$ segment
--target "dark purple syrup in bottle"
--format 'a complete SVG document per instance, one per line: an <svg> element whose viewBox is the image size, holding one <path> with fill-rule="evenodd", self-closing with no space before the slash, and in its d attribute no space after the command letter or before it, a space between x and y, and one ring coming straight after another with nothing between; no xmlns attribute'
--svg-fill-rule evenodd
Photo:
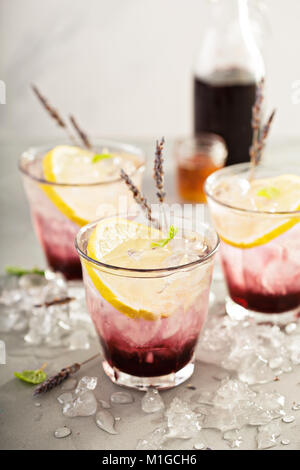
<svg viewBox="0 0 300 470"><path fill-rule="evenodd" d="M229 69L224 71L216 71L207 79L194 78L194 131L196 135L202 132L212 132L220 135L225 139L228 149L227 165L249 161L249 150L252 140L252 130L251 126L252 108L255 100L256 86L256 82L245 72L239 69Z"/></svg>

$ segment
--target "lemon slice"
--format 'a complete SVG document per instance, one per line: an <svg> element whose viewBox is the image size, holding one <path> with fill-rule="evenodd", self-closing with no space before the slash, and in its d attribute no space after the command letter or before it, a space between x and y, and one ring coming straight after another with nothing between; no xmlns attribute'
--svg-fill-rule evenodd
<svg viewBox="0 0 300 470"><path fill-rule="evenodd" d="M125 268L148 268L157 263L161 264L166 257L171 253L168 246L160 250L152 250L151 245L152 241L162 237L162 232L139 223L120 218L110 218L99 222L90 236L87 248L88 256L103 263L116 265ZM85 261L85 267L94 285L101 295L107 301L120 312L132 318L142 318L146 320L156 320L159 316L153 307L155 303L153 296L154 283L157 287L163 281L152 278L148 281L138 278L134 279L108 274L107 271L95 268L89 263ZM141 253L140 258L137 256Z"/></svg>
<svg viewBox="0 0 300 470"><path fill-rule="evenodd" d="M58 183L58 185L53 185L41 184L42 188L52 202L59 210L63 214L79 226L83 226L96 218L112 214L113 206L117 204L117 197L123 192L127 194L128 190L122 187L117 191L107 185L95 184L94 187L92 183L101 183L110 181L113 179L118 179L121 166L130 174L136 167L136 163L133 156L129 155L123 156L112 154L111 158L100 159L95 161L93 152L74 146L63 145L55 147L44 156L43 161L44 178L51 183Z"/></svg>
<svg viewBox="0 0 300 470"><path fill-rule="evenodd" d="M289 217L288 215L284 217L276 216L275 212L291 212L300 210L300 177L295 175L283 175L273 178L253 180L246 196L243 201L243 209L247 211L247 207L251 207L252 212L226 211L226 216L223 208L214 204L212 214L220 238L228 244L243 249L251 248L265 244L287 231L300 222L300 216ZM231 205L238 207L238 205L231 201ZM262 213L258 211L268 212L268 214Z"/></svg>
<svg viewBox="0 0 300 470"><path fill-rule="evenodd" d="M152 277L142 273L142 277L128 277L125 272L118 274L85 261L85 268L91 281L102 297L121 313L131 318L151 321L168 317L180 309L180 314L186 313L197 296L201 293L203 288L208 288L210 277L209 266L188 272L180 273L174 273L170 276ZM172 255L171 243L159 248L152 248L152 242L166 237L161 231L136 222L114 217L99 222L91 234L88 242L87 251L88 256L103 263L124 268L143 269L150 269L156 267L166 267L168 258Z"/></svg>

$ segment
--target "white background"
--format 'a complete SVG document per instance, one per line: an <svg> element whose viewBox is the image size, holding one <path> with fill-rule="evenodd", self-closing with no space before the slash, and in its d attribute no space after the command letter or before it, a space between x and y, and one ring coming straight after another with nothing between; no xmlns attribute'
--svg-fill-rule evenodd
<svg viewBox="0 0 300 470"><path fill-rule="evenodd" d="M0 137L15 138L56 135L61 134L39 105L29 88L30 82L35 82L48 97L63 112L76 114L83 128L96 135L138 138L164 135L170 137L190 133L192 129L192 73L195 54L200 45L204 27L207 21L208 0L0 0L0 79L5 81L7 88L6 105L0 105ZM269 30L265 49L268 75L268 105L278 107L278 113L273 130L275 136L298 136L300 129L300 104L292 104L293 83L300 79L300 0L267 0Z"/></svg>

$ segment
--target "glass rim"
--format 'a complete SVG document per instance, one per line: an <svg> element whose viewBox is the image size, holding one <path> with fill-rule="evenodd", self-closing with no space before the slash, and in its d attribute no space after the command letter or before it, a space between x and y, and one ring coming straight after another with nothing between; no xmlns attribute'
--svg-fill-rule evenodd
<svg viewBox="0 0 300 470"><path fill-rule="evenodd" d="M48 144L33 146L22 152L18 160L18 169L22 174L39 183L51 186L68 187L92 187L109 185L113 183L121 182L123 178L119 177L107 181L88 183L62 183L49 181L44 178L32 175L24 166L24 160L30 152L35 159L36 153L42 151L47 151L51 144L49 139ZM127 151L130 154L136 155L142 160L136 167L134 171L129 173L129 176L132 177L139 173L144 171L146 166L146 156L142 148L137 145L104 139L96 139L93 139L96 145L100 145L113 147ZM56 145L70 145L70 143L66 143L65 140Z"/></svg>
<svg viewBox="0 0 300 470"><path fill-rule="evenodd" d="M228 148L227 147L226 142L222 136L216 133L210 132L204 132L206 131L193 135L183 136L178 138L174 140L174 145L177 147L186 143L196 142L197 143L201 143L201 139L212 139L217 142L223 145L224 146L224 150L227 156L228 152Z"/></svg>
<svg viewBox="0 0 300 470"><path fill-rule="evenodd" d="M221 201L221 200L214 196L210 190L209 187L213 182L221 173L228 174L234 169L238 169L242 171L250 168L250 162L246 162L232 165L218 170L209 175L205 182L204 189L206 196L218 204L229 209L242 213L254 214L259 215L265 215L277 217L288 216L300 216L300 209L292 211L274 211L258 210L241 208ZM263 164L258 167L268 169L268 166Z"/></svg>
<svg viewBox="0 0 300 470"><path fill-rule="evenodd" d="M164 273L168 274L203 264L215 255L218 249L220 242L219 236L213 227L205 222L201 222L201 226L205 226L210 232L215 235L216 242L213 247L209 251L209 253L195 261L184 264L178 266L174 266L162 268L129 268L111 265L102 262L94 259L89 256L83 252L79 245L80 243L80 239L84 232L90 228L95 226L102 220L106 218L112 218L110 217L105 217L96 220L87 224L80 228L75 238L75 247L80 257L84 258L88 262L97 266L98 267L103 268L117 272L117 271L127 273L129 278L131 274L137 273L144 274L149 274L154 273L163 275ZM115 217L119 217L116 214Z"/></svg>

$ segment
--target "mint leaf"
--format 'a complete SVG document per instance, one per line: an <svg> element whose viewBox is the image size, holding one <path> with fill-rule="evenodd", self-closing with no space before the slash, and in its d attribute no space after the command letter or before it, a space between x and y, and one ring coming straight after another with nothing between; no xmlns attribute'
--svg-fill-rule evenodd
<svg viewBox="0 0 300 470"><path fill-rule="evenodd" d="M10 275L14 275L15 276L20 277L26 274L35 274L39 275L44 276L45 272L44 270L41 270L37 268L29 269L19 267L15 266L6 266L5 268L5 272Z"/></svg>
<svg viewBox="0 0 300 470"><path fill-rule="evenodd" d="M92 163L97 163L97 162L102 160L105 159L112 158L112 154L107 153L103 153L101 154L94 154L92 159Z"/></svg>
<svg viewBox="0 0 300 470"><path fill-rule="evenodd" d="M261 189L257 191L257 195L268 199L272 199L280 195L280 191L279 189L275 187L269 186L270 187L261 188Z"/></svg>
<svg viewBox="0 0 300 470"><path fill-rule="evenodd" d="M40 370L25 370L20 373L18 372L14 372L15 377L19 378L19 379L28 383L35 384L39 384L43 382L46 378L47 376L45 372L43 370L39 369Z"/></svg>
<svg viewBox="0 0 300 470"><path fill-rule="evenodd" d="M165 239L160 240L157 242L153 242L151 245L152 248L159 247L161 248L165 246L168 242L174 238L178 231L178 228L173 225L171 225L169 230L169 234L167 238Z"/></svg>

